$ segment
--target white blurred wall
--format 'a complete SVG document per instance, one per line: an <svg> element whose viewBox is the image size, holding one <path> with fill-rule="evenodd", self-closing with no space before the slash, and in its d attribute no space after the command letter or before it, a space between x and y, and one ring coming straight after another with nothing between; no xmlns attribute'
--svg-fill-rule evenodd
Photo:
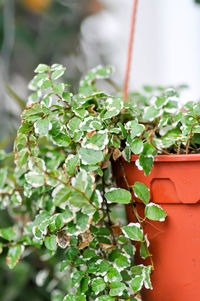
<svg viewBox="0 0 200 301"><path fill-rule="evenodd" d="M186 83L190 86L189 90L185 92L184 98L191 99L196 99L200 98L200 5L195 4L193 0L139 0L137 15L136 25L130 82L130 89L139 89L143 84L162 85L173 85ZM84 50L86 67L90 68L100 63L116 65L116 71L115 78L121 86L123 85L127 53L128 42L130 27L130 22L132 11L133 0L99 0L104 4L105 8L103 11L96 15L88 17L82 24L82 46Z"/></svg>

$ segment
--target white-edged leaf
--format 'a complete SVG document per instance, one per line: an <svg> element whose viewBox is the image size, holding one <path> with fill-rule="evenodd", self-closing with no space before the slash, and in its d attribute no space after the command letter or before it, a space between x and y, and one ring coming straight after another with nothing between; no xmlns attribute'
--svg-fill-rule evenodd
<svg viewBox="0 0 200 301"><path fill-rule="evenodd" d="M145 216L151 220L160 221L164 221L167 215L165 211L162 208L162 207L154 203L149 203L145 208Z"/></svg>
<svg viewBox="0 0 200 301"><path fill-rule="evenodd" d="M106 285L105 281L101 278L97 278L93 280L92 285L92 290L96 293L94 294L98 294L103 291L106 287Z"/></svg>
<svg viewBox="0 0 200 301"><path fill-rule="evenodd" d="M47 249L52 250L52 251L56 249L57 243L56 235L50 235L52 236L47 236L45 239L45 245Z"/></svg>
<svg viewBox="0 0 200 301"><path fill-rule="evenodd" d="M148 203L150 199L150 191L148 187L144 184L140 182L135 182L133 186L134 193L136 197L143 201L144 204L148 204Z"/></svg>
<svg viewBox="0 0 200 301"><path fill-rule="evenodd" d="M119 203L126 204L130 203L132 197L130 192L124 189L118 188L111 189L111 190L105 194L106 200L112 203Z"/></svg>
<svg viewBox="0 0 200 301"><path fill-rule="evenodd" d="M63 184L59 184L53 191L52 193L53 201L54 205L63 208L65 208L67 200L68 200L72 192L72 190L70 186L67 186Z"/></svg>
<svg viewBox="0 0 200 301"><path fill-rule="evenodd" d="M136 293L141 290L141 289L143 285L144 279L144 275L139 275L135 276L131 281L131 285L130 283L132 289L134 293Z"/></svg>
<svg viewBox="0 0 200 301"><path fill-rule="evenodd" d="M141 139L137 138L136 138L130 143L130 147L133 153L136 154L140 154L143 150L143 143Z"/></svg>
<svg viewBox="0 0 200 301"><path fill-rule="evenodd" d="M33 71L36 73L42 73L48 71L49 69L48 65L44 64L39 64L35 70Z"/></svg>
<svg viewBox="0 0 200 301"><path fill-rule="evenodd" d="M139 223L130 223L126 226L122 227L122 231L125 236L130 239L136 241L142 241L143 239L143 230L141 228Z"/></svg>
<svg viewBox="0 0 200 301"><path fill-rule="evenodd" d="M52 125L47 118L43 118L45 119L40 119L35 122L34 127L35 129L35 133L41 136L47 136L49 131L50 129L51 131Z"/></svg>
<svg viewBox="0 0 200 301"><path fill-rule="evenodd" d="M52 80L55 80L61 77L64 73L66 69L67 68L61 68L56 70L52 73L51 78L52 76Z"/></svg>
<svg viewBox="0 0 200 301"><path fill-rule="evenodd" d="M45 182L44 177L44 175L40 173L38 173L34 171L31 171L26 174L25 173L25 178L27 182L27 183L36 188L39 187L43 186Z"/></svg>
<svg viewBox="0 0 200 301"><path fill-rule="evenodd" d="M6 258L6 262L10 269L13 269L18 262L20 258L20 257L24 250L24 246L22 245L14 245L10 247L9 248L8 253Z"/></svg>
<svg viewBox="0 0 200 301"><path fill-rule="evenodd" d="M117 281L113 282L111 282L110 285L110 290L109 295L112 296L120 296L122 295L124 290L126 289L126 285L124 283Z"/></svg>
<svg viewBox="0 0 200 301"><path fill-rule="evenodd" d="M86 165L94 165L102 161L103 161L104 156L102 151L98 150L83 148L82 147L79 151L79 154L83 164Z"/></svg>

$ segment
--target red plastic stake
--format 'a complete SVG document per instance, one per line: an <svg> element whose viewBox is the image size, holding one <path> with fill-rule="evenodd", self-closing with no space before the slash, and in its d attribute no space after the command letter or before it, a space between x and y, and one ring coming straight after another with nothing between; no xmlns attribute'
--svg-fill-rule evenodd
<svg viewBox="0 0 200 301"><path fill-rule="evenodd" d="M134 34L135 28L135 24L136 16L137 6L138 0L134 0L133 9L132 17L131 28L129 42L128 53L127 62L125 78L124 87L124 100L127 101L128 99L128 93L129 77L130 73L131 61L133 45Z"/></svg>

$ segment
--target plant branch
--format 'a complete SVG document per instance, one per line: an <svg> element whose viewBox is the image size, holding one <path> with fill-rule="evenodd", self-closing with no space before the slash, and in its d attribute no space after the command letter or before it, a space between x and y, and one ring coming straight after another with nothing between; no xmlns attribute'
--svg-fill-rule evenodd
<svg viewBox="0 0 200 301"><path fill-rule="evenodd" d="M31 143L30 144L29 134L27 137L27 142L29 153L34 162L35 166L41 170L41 172L42 172L48 176L51 177L64 185L69 187L73 189L75 191L81 194L96 210L104 210L100 208L99 208L93 204L91 200L86 196L86 194L77 188L73 186L67 182L64 181L53 175L49 172L44 170L43 169L36 161L32 153L30 145Z"/></svg>
<svg viewBox="0 0 200 301"><path fill-rule="evenodd" d="M187 155L189 151L189 147L190 141L192 138L192 133L194 125L195 124L192 124L189 134L189 135L186 146L186 153Z"/></svg>
<svg viewBox="0 0 200 301"><path fill-rule="evenodd" d="M126 70L124 86L124 100L127 101L128 99L128 91L129 79L131 63L132 53L133 45L134 33L135 27L136 13L138 0L134 0L132 16L132 19L131 28L129 41L128 54Z"/></svg>
<svg viewBox="0 0 200 301"><path fill-rule="evenodd" d="M133 192L131 191L132 189L128 183L128 181L126 177L125 170L120 158L120 165L122 169L123 173L123 177L125 181L127 187L130 192ZM144 232L142 224L143 222L143 220L141 221L136 208L137 207L133 206L133 211L135 215L136 219L139 223L143 231ZM153 272L154 269L154 265L152 257L152 255L149 251L148 246L146 240L142 241L145 243L151 263L151 268ZM132 197L132 204L135 205L135 202Z"/></svg>

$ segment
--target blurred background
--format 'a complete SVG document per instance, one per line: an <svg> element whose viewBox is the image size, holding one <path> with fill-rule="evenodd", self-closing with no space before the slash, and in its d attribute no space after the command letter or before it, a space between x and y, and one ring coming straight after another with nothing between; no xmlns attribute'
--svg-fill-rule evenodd
<svg viewBox="0 0 200 301"><path fill-rule="evenodd" d="M67 68L65 80L69 82L72 90L76 91L81 76L89 69L99 64L111 64L115 66L114 81L123 89L129 35L133 0L0 0L0 148L11 149L20 119L20 114L26 103L28 94L27 84L33 76L33 71L39 63L51 64L56 63L64 64ZM200 100L200 57L199 53L200 45L200 0L139 0L137 14L130 82L130 90L138 90L145 84L159 86L177 85L185 83L191 87L183 92L183 100ZM6 266L4 259L0 260L0 301L41 301L50 300L50 293L56 284L52 282L44 291L43 286L48 275L37 272L42 268L42 262L37 265L34 257L30 264L24 261L19 263L11 274ZM51 300L56 301L62 300L62 296L57 292L51 296ZM52 261L49 265L52 267L56 264ZM6 214L3 220L6 224Z"/></svg>

